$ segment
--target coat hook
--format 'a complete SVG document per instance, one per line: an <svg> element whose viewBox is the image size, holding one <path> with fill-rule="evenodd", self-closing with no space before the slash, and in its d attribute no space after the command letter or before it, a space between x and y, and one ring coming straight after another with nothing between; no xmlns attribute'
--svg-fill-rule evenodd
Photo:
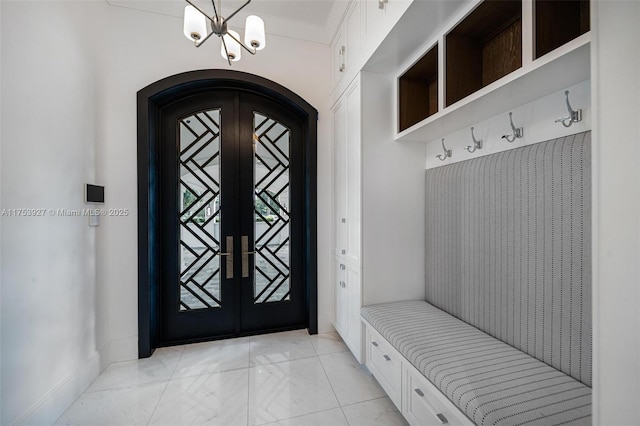
<svg viewBox="0 0 640 426"><path fill-rule="evenodd" d="M484 140L476 140L474 133L474 127L471 127L471 133L473 144L473 146L471 145L466 146L465 148L468 152L472 153L476 151L478 149L482 149L483 141Z"/></svg>
<svg viewBox="0 0 640 426"><path fill-rule="evenodd" d="M582 121L582 109L574 110L571 106L569 100L569 92L568 90L564 92L566 99L566 105L568 110L569 116L556 119L554 123L562 123L564 127L570 127L573 123Z"/></svg>
<svg viewBox="0 0 640 426"><path fill-rule="evenodd" d="M452 151L447 149L444 143L444 139L443 137L441 141L444 152L444 154L439 154L435 156L442 161L449 157L452 157Z"/></svg>
<svg viewBox="0 0 640 426"><path fill-rule="evenodd" d="M510 143L514 142L517 138L522 138L524 129L522 127L516 128L513 122L512 116L512 112L509 113L511 128L512 126L513 133L510 135L503 135L502 138L507 140Z"/></svg>

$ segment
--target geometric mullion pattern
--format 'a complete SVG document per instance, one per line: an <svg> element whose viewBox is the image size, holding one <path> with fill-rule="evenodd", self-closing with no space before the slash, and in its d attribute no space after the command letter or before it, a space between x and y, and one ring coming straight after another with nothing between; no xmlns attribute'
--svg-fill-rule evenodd
<svg viewBox="0 0 640 426"><path fill-rule="evenodd" d="M219 228L221 215L220 204L220 109L200 112L179 120L180 147L179 151L180 195L179 203L180 209L178 223L180 234L180 286L179 311L185 311L198 309L217 308L221 306L220 277L220 243Z"/></svg>
<svg viewBox="0 0 640 426"><path fill-rule="evenodd" d="M254 165L255 169L254 196L255 256L254 287L254 303L264 303L290 300L290 243L289 226L290 222L289 159L290 130L278 122L258 112L254 112Z"/></svg>

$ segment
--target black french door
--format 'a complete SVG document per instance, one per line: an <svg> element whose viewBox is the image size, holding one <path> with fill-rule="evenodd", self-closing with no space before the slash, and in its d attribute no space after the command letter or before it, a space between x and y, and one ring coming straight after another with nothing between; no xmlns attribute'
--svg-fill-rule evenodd
<svg viewBox="0 0 640 426"><path fill-rule="evenodd" d="M306 327L306 290L304 280L304 200L303 121L276 103L260 95L241 91L219 90L183 98L163 108L160 113L160 170L159 177L160 199L160 248L159 341L160 345Z"/></svg>

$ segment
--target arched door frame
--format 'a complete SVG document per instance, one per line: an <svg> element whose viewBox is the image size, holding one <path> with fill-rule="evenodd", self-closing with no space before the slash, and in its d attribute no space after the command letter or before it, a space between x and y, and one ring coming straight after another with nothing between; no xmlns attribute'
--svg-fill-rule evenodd
<svg viewBox="0 0 640 426"><path fill-rule="evenodd" d="M317 334L317 236L316 195L317 110L302 98L288 89L270 80L251 74L229 70L197 70L174 75L155 82L137 92L138 216L138 316L139 358L151 356L156 347L158 332L159 264L159 222L157 218L159 195L159 176L160 112L163 107L181 99L197 94L224 89L248 92L265 96L299 117L304 122L304 160L305 164L304 193L305 240L304 253L305 274L304 281L307 287L307 328L311 334Z"/></svg>

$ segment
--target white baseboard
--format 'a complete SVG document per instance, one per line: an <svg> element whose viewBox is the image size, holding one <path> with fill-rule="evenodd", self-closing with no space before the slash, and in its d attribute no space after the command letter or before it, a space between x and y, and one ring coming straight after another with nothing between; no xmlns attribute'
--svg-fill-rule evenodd
<svg viewBox="0 0 640 426"><path fill-rule="evenodd" d="M76 370L63 379L48 392L39 400L24 414L15 422L19 425L52 425L68 408L88 387L110 363L109 356L109 343L93 354L93 356Z"/></svg>

